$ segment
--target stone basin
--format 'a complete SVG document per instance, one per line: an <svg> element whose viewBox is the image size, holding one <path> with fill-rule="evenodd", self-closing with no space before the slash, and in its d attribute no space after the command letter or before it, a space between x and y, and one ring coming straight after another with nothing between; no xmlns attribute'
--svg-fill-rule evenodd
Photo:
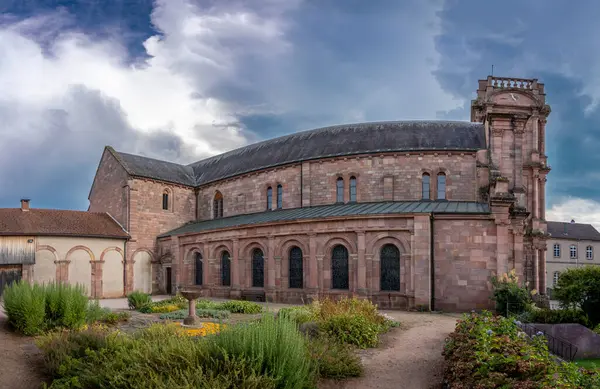
<svg viewBox="0 0 600 389"><path fill-rule="evenodd" d="M184 318L183 323L190 326L195 326L199 325L200 321L196 315L195 300L201 296L202 292L195 290L182 290L180 292L182 296L188 300L189 304L189 313L188 317Z"/></svg>
<svg viewBox="0 0 600 389"><path fill-rule="evenodd" d="M180 294L189 301L198 299L202 294L202 292L197 290L184 290L180 291Z"/></svg>

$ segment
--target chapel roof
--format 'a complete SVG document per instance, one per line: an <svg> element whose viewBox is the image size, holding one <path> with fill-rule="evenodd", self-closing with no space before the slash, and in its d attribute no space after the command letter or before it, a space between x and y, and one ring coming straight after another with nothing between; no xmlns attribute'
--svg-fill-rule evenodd
<svg viewBox="0 0 600 389"><path fill-rule="evenodd" d="M155 179L190 186L198 186L242 174L283 165L322 158L378 153L416 151L476 151L485 148L484 124L461 121L389 121L338 125L299 132L252 144L187 165L178 164L126 153L117 152L111 149L130 175Z"/></svg>

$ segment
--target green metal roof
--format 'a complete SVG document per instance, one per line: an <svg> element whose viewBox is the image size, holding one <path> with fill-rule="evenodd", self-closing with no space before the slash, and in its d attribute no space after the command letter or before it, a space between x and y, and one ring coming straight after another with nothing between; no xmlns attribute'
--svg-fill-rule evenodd
<svg viewBox="0 0 600 389"><path fill-rule="evenodd" d="M402 201L398 202L382 202L338 204L286 209L247 214L223 218L190 223L158 236L163 237L191 233L196 233L209 230L231 228L249 225L299 220L306 219L350 216L401 214L424 213L447 214L486 214L490 212L489 204L485 203L458 201Z"/></svg>

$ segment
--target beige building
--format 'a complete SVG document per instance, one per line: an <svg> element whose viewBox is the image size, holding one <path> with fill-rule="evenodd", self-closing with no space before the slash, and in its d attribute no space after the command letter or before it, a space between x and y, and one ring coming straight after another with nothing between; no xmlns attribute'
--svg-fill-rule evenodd
<svg viewBox="0 0 600 389"><path fill-rule="evenodd" d="M10 208L0 209L0 295L5 286L20 279L41 283L59 281L83 285L90 297L101 298L122 297L125 293L124 254L129 236L121 226L107 213L99 213L64 210L30 209L28 200L21 200L21 208ZM146 279L150 279L150 269Z"/></svg>
<svg viewBox="0 0 600 389"><path fill-rule="evenodd" d="M600 265L600 233L590 224L583 224L572 221L570 223L549 221L547 225L550 237L547 241L546 264L546 275L548 292L550 293L557 281L561 273L565 271L566 269L589 265Z"/></svg>

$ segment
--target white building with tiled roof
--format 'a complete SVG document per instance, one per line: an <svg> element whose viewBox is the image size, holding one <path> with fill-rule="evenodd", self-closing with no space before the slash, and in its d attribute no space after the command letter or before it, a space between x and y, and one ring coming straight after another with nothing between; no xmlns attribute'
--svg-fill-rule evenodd
<svg viewBox="0 0 600 389"><path fill-rule="evenodd" d="M556 222L548 221L547 226L550 237L547 241L546 266L547 289L551 290L558 280L560 274L569 268L574 268L589 265L600 265L600 233L591 224L575 223L575 221L568 222Z"/></svg>

